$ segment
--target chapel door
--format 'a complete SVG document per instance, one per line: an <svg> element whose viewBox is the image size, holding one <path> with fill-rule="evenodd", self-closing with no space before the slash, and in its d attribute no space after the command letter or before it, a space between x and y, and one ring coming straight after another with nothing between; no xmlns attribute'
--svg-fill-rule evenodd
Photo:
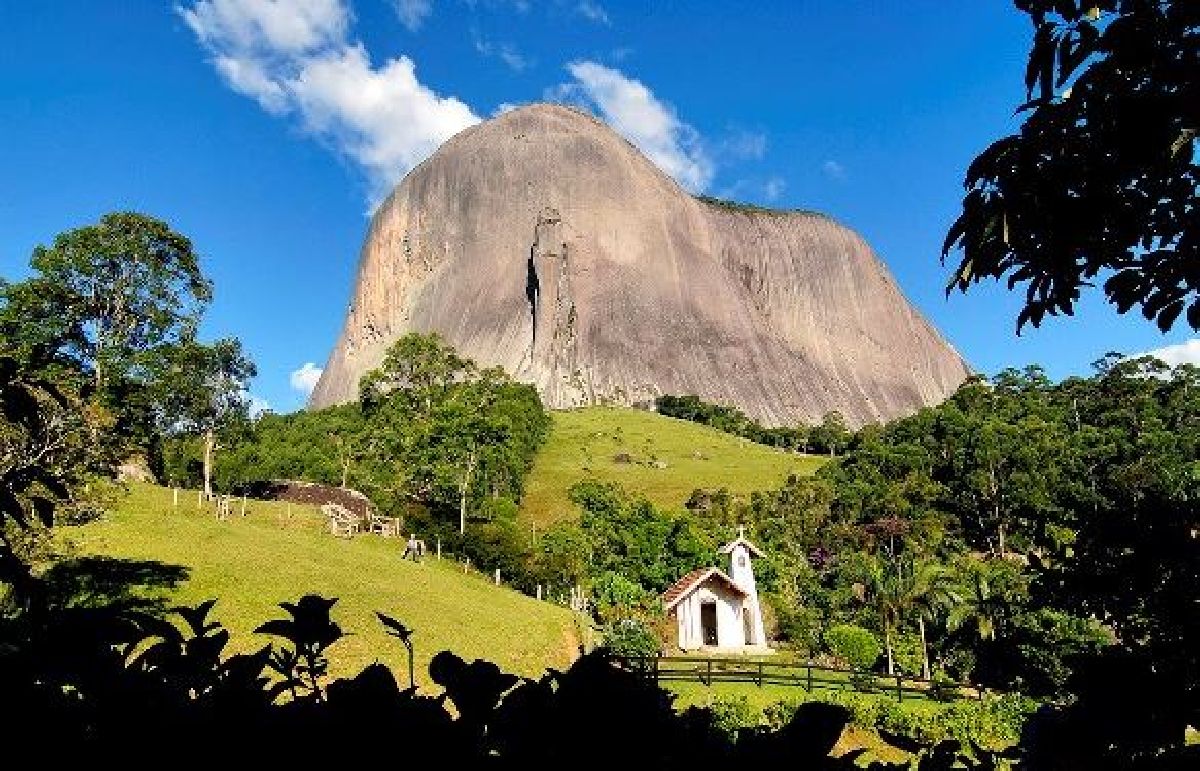
<svg viewBox="0 0 1200 771"><path fill-rule="evenodd" d="M701 604L701 612L700 616L704 645L709 646L718 646L717 617L717 611L715 602L705 602Z"/></svg>

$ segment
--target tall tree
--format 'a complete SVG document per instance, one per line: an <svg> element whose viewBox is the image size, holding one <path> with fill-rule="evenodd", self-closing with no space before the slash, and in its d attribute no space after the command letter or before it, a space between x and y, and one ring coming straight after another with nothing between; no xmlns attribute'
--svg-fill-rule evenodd
<svg viewBox="0 0 1200 771"><path fill-rule="evenodd" d="M158 219L132 212L106 214L96 223L59 234L50 247L38 246L31 257L32 277L18 283L0 285L0 330L16 356L27 358L33 350L53 350L92 381L90 402L114 415L114 430L96 439L117 443L148 429L152 385L168 349L190 339L211 296L211 285L203 275L191 242Z"/></svg>
<svg viewBox="0 0 1200 771"><path fill-rule="evenodd" d="M248 381L256 375L256 366L244 355L240 341L231 338L219 340L210 345L193 342L184 343L173 350L167 373L167 399L162 419L166 426L199 435L203 442L203 488L205 496L212 497L212 475L214 455L219 448L218 440L222 433L246 424L249 414L250 404L247 392Z"/></svg>
<svg viewBox="0 0 1200 771"><path fill-rule="evenodd" d="M1018 110L1027 116L1019 132L993 143L968 168L963 209L946 238L944 255L959 246L963 253L947 289L963 289L991 277L1025 289L1025 303L1017 319L1018 331L1026 322L1038 326L1046 315L1071 314L1083 288L1102 278L1105 295L1121 314L1135 307L1167 331L1185 311L1188 325L1200 330L1200 170L1194 153L1200 130L1200 5L1193 0L1014 0L1017 8L1031 17L1035 30L1026 74L1027 102Z"/></svg>

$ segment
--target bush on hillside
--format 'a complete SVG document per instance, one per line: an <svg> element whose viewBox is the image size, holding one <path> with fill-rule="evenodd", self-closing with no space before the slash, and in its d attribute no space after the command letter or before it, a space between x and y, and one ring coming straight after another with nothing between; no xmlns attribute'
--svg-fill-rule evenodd
<svg viewBox="0 0 1200 771"><path fill-rule="evenodd" d="M874 666L882 651L882 647L877 637L870 631L861 627L849 624L841 624L832 627L825 632L824 639L832 654L857 670L869 670Z"/></svg>
<svg viewBox="0 0 1200 771"><path fill-rule="evenodd" d="M641 657L651 657L659 655L661 651L661 643L650 627L640 620L632 618L623 618L606 626L602 646L607 653L616 656Z"/></svg>

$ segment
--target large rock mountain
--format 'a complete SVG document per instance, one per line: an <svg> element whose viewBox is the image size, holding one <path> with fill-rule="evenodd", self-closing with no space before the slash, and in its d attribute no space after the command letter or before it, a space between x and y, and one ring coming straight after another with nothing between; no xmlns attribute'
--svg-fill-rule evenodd
<svg viewBox="0 0 1200 771"><path fill-rule="evenodd" d="M309 404L318 408L356 398L358 378L379 363L388 344L409 331L438 331L463 354L485 365L497 365L538 388L548 406L560 408L596 403L637 404L664 393L689 394L736 406L770 426L815 420L836 409L854 424L900 416L943 399L969 375L964 362L908 302L868 245L857 234L820 214L751 210L705 202L686 193L619 135L593 117L563 106L537 105L517 109L459 133L407 176L375 214L361 255L357 281L344 328Z"/></svg>

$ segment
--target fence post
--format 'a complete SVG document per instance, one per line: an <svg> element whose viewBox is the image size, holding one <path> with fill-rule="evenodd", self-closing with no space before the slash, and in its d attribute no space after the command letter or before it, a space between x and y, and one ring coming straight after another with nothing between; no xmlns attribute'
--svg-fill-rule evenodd
<svg viewBox="0 0 1200 771"><path fill-rule="evenodd" d="M898 674L895 676L896 682L896 690L898 702L902 702L903 700L902 679L902 675Z"/></svg>
<svg viewBox="0 0 1200 771"><path fill-rule="evenodd" d="M762 661L758 661L758 681L757 683L760 688L763 686L763 678L764 666Z"/></svg>
<svg viewBox="0 0 1200 771"><path fill-rule="evenodd" d="M542 584L538 583L536 590L536 599L540 601L543 599L543 589Z"/></svg>
<svg viewBox="0 0 1200 771"><path fill-rule="evenodd" d="M707 663L707 681L706 685L711 687L713 680L713 660L708 658Z"/></svg>
<svg viewBox="0 0 1200 771"><path fill-rule="evenodd" d="M203 490L198 488L197 493L197 511L202 507Z"/></svg>
<svg viewBox="0 0 1200 771"><path fill-rule="evenodd" d="M813 688L813 681L812 666L810 662L806 667L807 671L807 691L812 694Z"/></svg>
<svg viewBox="0 0 1200 771"><path fill-rule="evenodd" d="M241 504L241 516L244 517L246 516L246 509L247 499L245 494L243 494Z"/></svg>
<svg viewBox="0 0 1200 771"><path fill-rule="evenodd" d="M173 490L173 508L177 509L179 505L179 488L176 486Z"/></svg>
<svg viewBox="0 0 1200 771"><path fill-rule="evenodd" d="M437 539L436 550L437 560L441 561L442 555L442 549L440 537Z"/></svg>
<svg viewBox="0 0 1200 771"><path fill-rule="evenodd" d="M501 583L500 574L500 568L496 568L494 573L495 579L495 583L498 587Z"/></svg>

